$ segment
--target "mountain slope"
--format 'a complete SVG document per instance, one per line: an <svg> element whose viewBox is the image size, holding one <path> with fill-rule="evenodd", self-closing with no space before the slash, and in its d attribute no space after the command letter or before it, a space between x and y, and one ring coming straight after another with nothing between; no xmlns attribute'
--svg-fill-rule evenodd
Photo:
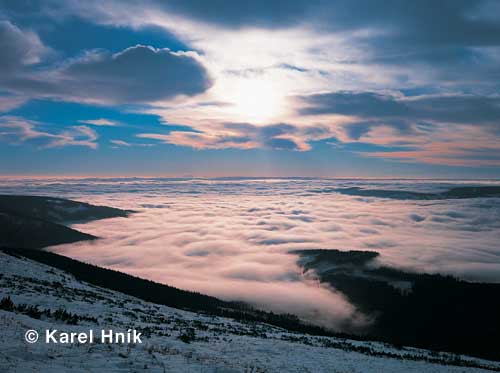
<svg viewBox="0 0 500 373"><path fill-rule="evenodd" d="M115 217L127 217L130 211L104 206L97 206L82 202L53 197L18 195L0 195L0 211L21 215L35 219L39 219L56 223L63 223L73 221L87 221Z"/></svg>
<svg viewBox="0 0 500 373"><path fill-rule="evenodd" d="M316 193L337 193L355 196L383 198L405 200L432 200L455 199L480 198L485 198L500 197L500 186L464 186L462 187L455 187L439 193L426 193L404 190L365 189L359 187L337 188L326 188L309 190L309 192Z"/></svg>
<svg viewBox="0 0 500 373"><path fill-rule="evenodd" d="M58 244L69 243L85 240L95 239L96 237L92 235L84 233L78 231L62 225L39 219L35 219L14 214L0 212L0 246L15 247L30 249L41 248Z"/></svg>
<svg viewBox="0 0 500 373"><path fill-rule="evenodd" d="M379 256L378 252L326 250L317 249L294 251L300 258L298 263L305 271L313 271L320 281L331 286L345 295L350 302L363 312L373 316L374 321L367 331L367 335L379 340L384 340L401 345L409 345L424 348L457 352L500 361L500 352L496 345L500 337L500 284L490 283L474 283L436 274L414 273L377 265L372 261Z"/></svg>
<svg viewBox="0 0 500 373"><path fill-rule="evenodd" d="M136 298L79 281L66 272L46 265L0 252L0 299L5 299L0 303L5 310L0 310L0 370L12 372L40 371L47 372L92 371L119 371L230 372L389 372L479 372L484 370L478 368L500 370L500 364L472 358L409 348L397 349L381 343L354 341L331 337L321 337L291 332L263 323L241 322L221 317L203 315L143 301ZM143 333L143 343L134 345L120 344L90 344L48 345L41 341L31 344L24 342L24 333L30 328L42 333L46 328L69 332L108 329L119 331L135 329ZM7 308L7 297L12 300L12 305Z"/></svg>
<svg viewBox="0 0 500 373"><path fill-rule="evenodd" d="M62 224L72 221L87 221L115 217L126 217L131 212L103 206L96 206L85 203L63 199L50 197L6 195L0 195L0 246L32 249L73 242L95 239L95 236L77 231Z"/></svg>

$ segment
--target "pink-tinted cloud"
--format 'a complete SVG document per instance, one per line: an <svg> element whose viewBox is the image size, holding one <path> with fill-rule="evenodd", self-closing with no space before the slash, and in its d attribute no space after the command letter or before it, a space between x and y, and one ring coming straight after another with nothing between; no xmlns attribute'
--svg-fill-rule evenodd
<svg viewBox="0 0 500 373"><path fill-rule="evenodd" d="M212 125L209 132L172 131L168 134L145 133L137 135L137 137L159 140L167 143L192 147L198 149L214 149L233 148L244 149L265 148L285 150L307 151L311 149L310 141L318 140L330 137L331 134L327 126L310 126L304 127L287 124L276 124L260 126L244 123L226 123L218 125Z"/></svg>
<svg viewBox="0 0 500 373"><path fill-rule="evenodd" d="M25 142L37 142L40 148L53 148L69 146L82 146L96 149L98 145L96 141L99 135L92 129L86 126L72 126L68 127L62 131L55 133L47 131L38 130L41 124L33 121L29 121L21 118L10 116L0 116L0 138L7 142L17 144Z"/></svg>
<svg viewBox="0 0 500 373"><path fill-rule="evenodd" d="M338 328L350 328L368 323L369 317L362 315L339 294L319 285L313 273L304 274L296 262L298 258L289 251L313 249L375 250L380 253L378 263L416 271L447 273L474 280L500 282L500 264L496 247L500 231L498 209L486 207L478 200L400 201L327 193L319 194L306 192L313 188L329 187L329 181L298 181L274 186L273 181L240 182L233 186L227 181L196 180L161 184L146 182L144 193L128 193L129 188L136 190L144 187L137 181L122 182L122 193L95 195L100 186L88 184L92 193L78 192L79 198L92 203L138 210L131 217L74 225L78 229L103 238L96 241L54 247L50 249L69 256L180 287L214 295L226 299L238 299L279 312L296 312L306 319L319 319L325 325ZM489 200L488 207L497 202Z"/></svg>

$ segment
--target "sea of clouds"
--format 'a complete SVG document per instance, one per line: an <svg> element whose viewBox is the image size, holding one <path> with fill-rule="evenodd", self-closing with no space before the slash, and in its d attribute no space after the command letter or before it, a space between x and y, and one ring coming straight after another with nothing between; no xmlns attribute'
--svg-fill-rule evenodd
<svg viewBox="0 0 500 373"><path fill-rule="evenodd" d="M332 192L332 188L355 186L374 189L409 190L424 192L439 192L457 185L479 184L471 181L337 180L315 179L62 179L0 180L0 193L50 195L138 211L129 217L100 220L82 224L73 224L74 228L102 238L96 241L51 247L51 251L167 284L232 300L242 300L272 311L296 313L304 319L337 329L352 330L370 323L370 317L360 313L340 294L318 282L313 273L303 274L291 250L317 249L374 250L380 253L378 263L415 271L451 274L473 281L500 282L500 198L490 198L450 200L403 200L350 196ZM490 185L498 182L481 182Z"/></svg>

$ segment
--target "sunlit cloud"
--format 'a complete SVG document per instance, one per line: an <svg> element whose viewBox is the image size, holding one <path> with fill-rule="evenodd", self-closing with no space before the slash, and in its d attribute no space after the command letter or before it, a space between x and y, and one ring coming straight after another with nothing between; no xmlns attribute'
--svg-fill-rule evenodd
<svg viewBox="0 0 500 373"><path fill-rule="evenodd" d="M118 146L127 146L125 147L131 146L131 144L127 142L122 140L118 140L114 139L115 140L110 140L110 144L111 143Z"/></svg>
<svg viewBox="0 0 500 373"><path fill-rule="evenodd" d="M26 97L21 96L17 95L9 95L11 94L4 95L0 94L0 113L10 111L25 104L29 99Z"/></svg>
<svg viewBox="0 0 500 373"><path fill-rule="evenodd" d="M115 121L110 120L103 118L99 118L101 119L87 120L79 120L80 123L93 125L98 126L117 126L120 124Z"/></svg>
<svg viewBox="0 0 500 373"><path fill-rule="evenodd" d="M227 148L250 149L259 148L285 150L307 151L311 149L309 142L330 137L331 135L327 127L321 126L302 127L283 123L263 126L255 125L247 123L222 123L224 124L211 126L208 132L173 131L168 134L140 133L137 137L157 140L172 144L187 146L198 149L220 149Z"/></svg>

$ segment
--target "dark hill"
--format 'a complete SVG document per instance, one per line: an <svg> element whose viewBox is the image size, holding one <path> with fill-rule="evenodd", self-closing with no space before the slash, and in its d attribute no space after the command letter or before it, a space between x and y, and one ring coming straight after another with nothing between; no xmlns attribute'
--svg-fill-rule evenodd
<svg viewBox="0 0 500 373"><path fill-rule="evenodd" d="M372 262L379 253L364 251L314 250L293 251L300 256L299 263L305 271L311 269L316 272L321 282L327 283L342 293L361 311L374 317L374 322L366 333L368 337L392 342L398 344L467 354L490 359L500 360L498 345L500 338L500 284L486 283L473 283L442 275L407 272L392 268L374 266Z"/></svg>
<svg viewBox="0 0 500 373"><path fill-rule="evenodd" d="M87 240L95 239L95 236L77 231L62 224L63 222L78 221L87 221L115 217L126 217L131 212L103 206L96 206L85 203L58 198L33 196L0 195L0 246L30 249L41 248L49 246Z"/></svg>
<svg viewBox="0 0 500 373"><path fill-rule="evenodd" d="M92 235L80 232L62 225L46 221L3 212L0 212L0 246L5 246L10 247L14 246L27 249L40 248L59 244L70 243L85 240L95 239L96 237Z"/></svg>
<svg viewBox="0 0 500 373"><path fill-rule="evenodd" d="M117 217L127 217L131 211L129 211L103 206L97 206L86 203L59 198L40 196L0 195L0 212L7 212L15 214L56 223L62 223L72 221L88 221L106 218Z"/></svg>
<svg viewBox="0 0 500 373"><path fill-rule="evenodd" d="M309 190L309 192L316 193L338 193L346 195L383 198L405 200L431 200L454 199L479 198L483 198L500 197L500 186L466 186L462 187L456 187L440 193L426 193L401 190L365 189L359 187L341 188L326 188Z"/></svg>

